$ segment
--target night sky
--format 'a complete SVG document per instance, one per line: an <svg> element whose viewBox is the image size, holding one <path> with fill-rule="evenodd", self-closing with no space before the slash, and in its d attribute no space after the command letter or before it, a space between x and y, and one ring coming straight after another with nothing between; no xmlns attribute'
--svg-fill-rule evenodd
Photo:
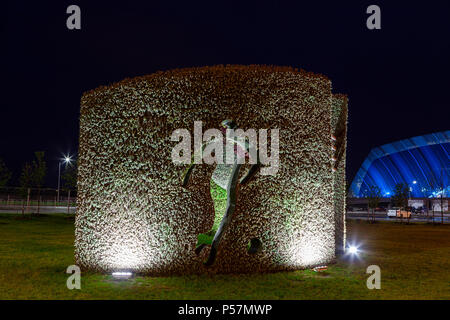
<svg viewBox="0 0 450 320"><path fill-rule="evenodd" d="M73 1L46 2L9 1L2 3L0 60L1 70L1 95L0 156L15 173L13 181L15 185L23 162L32 160L34 151L45 150L49 170L47 186L55 188L57 181L57 163L63 153L76 153L78 148L79 110L80 97L84 91L131 77L174 68L223 64L262 64L291 66L326 75L332 80L334 92L349 94L348 164L347 173L350 182L371 148L400 139L449 129L450 57L450 1L411 2L407 1L353 1L298 1L297 5L258 1L244 6L240 1L176 2L164 1L160 3L127 1ZM381 7L382 30L367 30L366 25L366 7L374 3ZM81 30L68 30L66 26L66 7L75 3L81 7Z"/></svg>

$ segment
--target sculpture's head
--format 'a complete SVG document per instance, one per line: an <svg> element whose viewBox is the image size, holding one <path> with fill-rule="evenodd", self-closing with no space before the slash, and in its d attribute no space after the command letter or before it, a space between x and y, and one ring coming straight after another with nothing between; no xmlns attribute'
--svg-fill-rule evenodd
<svg viewBox="0 0 450 320"><path fill-rule="evenodd" d="M237 127L237 125L235 121L231 119L226 119L221 122L221 130L224 134L225 133L227 129L236 129Z"/></svg>

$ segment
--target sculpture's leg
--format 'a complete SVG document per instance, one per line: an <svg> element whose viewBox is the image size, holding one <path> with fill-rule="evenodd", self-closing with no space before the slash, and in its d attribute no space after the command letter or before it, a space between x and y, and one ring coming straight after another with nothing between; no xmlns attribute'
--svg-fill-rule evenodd
<svg viewBox="0 0 450 320"><path fill-rule="evenodd" d="M205 263L206 266L209 266L213 264L216 258L217 250L224 232L230 221L234 212L236 203L237 196L236 191L239 174L241 164L235 164L232 171L231 177L228 182L227 189L227 206L226 211L222 220L214 237L211 247L210 253L208 259Z"/></svg>
<svg viewBox="0 0 450 320"><path fill-rule="evenodd" d="M251 180L256 173L260 167L260 165L259 163L257 164L252 165L247 174L241 179L240 184L244 185L245 184Z"/></svg>
<svg viewBox="0 0 450 320"><path fill-rule="evenodd" d="M208 232L199 234L198 237L197 246L195 250L195 254L199 255L203 249L212 243L212 240L222 220L226 210L227 196L227 185L230 178L233 167L232 165L229 171L229 175L224 182L225 184L224 189L216 183L214 179L211 179L210 186L210 193L214 203L214 220L212 228Z"/></svg>
<svg viewBox="0 0 450 320"><path fill-rule="evenodd" d="M201 244L197 246L195 250L195 252L198 256L202 250L206 245L207 244Z"/></svg>
<svg viewBox="0 0 450 320"><path fill-rule="evenodd" d="M252 165L246 175L240 180L240 184L244 185L250 181L254 176L259 169L261 165L258 151L256 151L256 157L257 163Z"/></svg>

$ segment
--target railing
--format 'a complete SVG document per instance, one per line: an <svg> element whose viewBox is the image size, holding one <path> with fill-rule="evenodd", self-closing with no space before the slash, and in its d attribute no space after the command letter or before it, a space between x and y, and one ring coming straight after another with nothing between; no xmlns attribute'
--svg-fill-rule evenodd
<svg viewBox="0 0 450 320"><path fill-rule="evenodd" d="M0 210L5 211L20 211L23 213L35 213L39 214L42 211L49 211L53 212L57 211L62 212L73 213L76 206L76 192L72 190L60 190L44 188L40 189L32 188L0 188Z"/></svg>

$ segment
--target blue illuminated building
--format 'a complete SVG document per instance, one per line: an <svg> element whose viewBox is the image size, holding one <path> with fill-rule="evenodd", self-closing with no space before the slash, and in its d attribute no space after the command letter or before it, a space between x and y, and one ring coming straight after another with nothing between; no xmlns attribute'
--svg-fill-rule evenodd
<svg viewBox="0 0 450 320"><path fill-rule="evenodd" d="M410 196L416 198L427 198L440 197L443 184L443 197L447 197L450 193L449 181L450 159L449 155L450 151L450 131L444 131L435 133L411 138L383 145L372 149L354 178L349 191L350 195L358 198L367 196L367 192L370 186L378 186L383 197L390 197L393 193L396 184L403 183L410 187Z"/></svg>

